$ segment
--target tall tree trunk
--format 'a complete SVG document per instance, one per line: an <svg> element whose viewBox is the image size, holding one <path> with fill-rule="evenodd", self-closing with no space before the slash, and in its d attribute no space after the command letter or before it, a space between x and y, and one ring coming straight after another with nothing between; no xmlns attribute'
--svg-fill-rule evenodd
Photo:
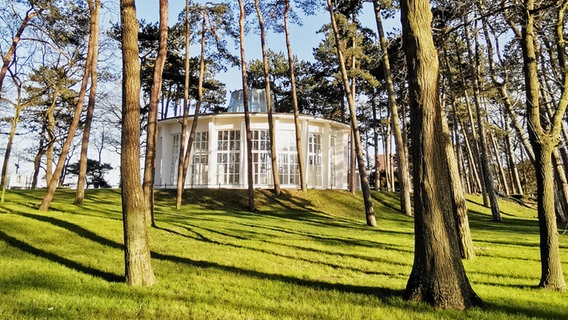
<svg viewBox="0 0 568 320"><path fill-rule="evenodd" d="M292 101L294 110L294 118L296 142L298 160L301 191L307 191L307 178L305 174L305 166L304 159L305 159L302 146L302 135L299 120L299 108L298 104L294 66L294 58L291 47L288 17L290 6L290 0L285 0L284 19L284 27L288 60Z"/></svg>
<svg viewBox="0 0 568 320"><path fill-rule="evenodd" d="M158 105L160 97L160 93L162 88L162 76L167 55L168 25L168 0L159 0L159 15L160 19L159 26L159 41L158 54L155 62L152 85L151 85L149 106L148 115L148 121L146 145L145 164L143 180L143 190L146 209L146 222L155 227L154 212L154 183L156 160L156 147L158 135L158 128L157 124L158 118Z"/></svg>
<svg viewBox="0 0 568 320"><path fill-rule="evenodd" d="M536 40L534 0L525 0L523 11L524 24L522 30L521 46L523 53L523 65L525 80L528 128L529 138L535 154L535 167L537 186L537 204L540 230L541 274L540 287L555 290L566 290L566 283L563 276L559 250L558 233L554 205L554 196L553 169L551 160L553 149L558 143L561 127L561 122L568 105L568 76L564 80L564 87L559 104L550 124L550 129L546 132L541 124L541 108L539 98L539 86L537 60L535 45ZM562 27L557 35L557 39L561 40L563 36ZM559 41L557 45L564 50L563 42ZM562 71L566 74L566 65Z"/></svg>
<svg viewBox="0 0 568 320"><path fill-rule="evenodd" d="M96 96L97 82L98 45L99 39L99 14L101 6L100 0L90 0L88 3L91 18L90 34L92 35L89 40L89 46L93 46L93 54L90 72L91 82L91 87L89 91L89 98L83 132L79 165L79 171L77 183L76 195L74 204L79 205L83 204L85 192L85 183L87 170L88 148L91 126L94 112Z"/></svg>
<svg viewBox="0 0 568 320"><path fill-rule="evenodd" d="M176 192L176 209L180 210L182 203L182 199L185 181L183 177L183 171L185 158L184 156L186 147L188 119L189 107L189 82L190 72L189 68L190 58L190 32L189 9L190 0L185 0L185 53L184 66L185 74L184 78L185 83L184 88L183 111L183 119L181 124L180 143L180 147L178 155L178 160L177 177L176 181L177 185Z"/></svg>
<svg viewBox="0 0 568 320"><path fill-rule="evenodd" d="M414 265L403 297L407 299L427 302L437 307L448 309L463 309L480 304L481 300L471 288L460 257L455 219L455 209L452 204L450 187L451 179L447 161L438 161L446 157L446 148L449 144L449 137L444 134L442 117L443 113L438 102L438 85L439 69L438 54L433 42L431 26L432 17L428 0L402 0L401 5L401 18L403 30L403 41L408 67L408 77L410 96L412 147L414 167L415 241Z"/></svg>
<svg viewBox="0 0 568 320"><path fill-rule="evenodd" d="M566 201L568 193L568 182L566 178L566 175L562 161L557 147L553 149L552 155L553 169L555 181L555 186L556 194L555 198L556 208L555 208L557 215L559 221L563 223L567 222L568 205Z"/></svg>
<svg viewBox="0 0 568 320"><path fill-rule="evenodd" d="M504 128L506 132L505 141L507 156L508 160L508 164L514 189L518 194L523 195L524 191L521 183L516 163L511 140L511 134L509 124L508 117L506 113L504 113Z"/></svg>
<svg viewBox="0 0 568 320"><path fill-rule="evenodd" d="M278 169L277 158L277 152L275 142L275 134L274 129L272 105L271 90L271 86L269 74L269 66L267 56L264 21L259 6L259 0L255 0L255 8L259 22L261 46L263 61L263 68L265 79L266 102L268 118L269 133L271 150L271 160L273 183L275 195L280 195L281 191Z"/></svg>
<svg viewBox="0 0 568 320"><path fill-rule="evenodd" d="M384 133L385 156L384 159L385 165L386 187L387 191L391 192L394 191L394 181L392 172L393 166L391 154L391 148L392 144L391 137L391 118L390 111L391 110L387 109L387 116L385 125L386 129Z"/></svg>
<svg viewBox="0 0 568 320"><path fill-rule="evenodd" d="M38 150L34 158L33 164L34 170L32 176L31 189L34 190L36 189L38 181L39 172L41 168L41 159L45 152L45 137L47 129L47 126L45 122L45 115L43 121L43 122L39 136L39 143Z"/></svg>
<svg viewBox="0 0 568 320"><path fill-rule="evenodd" d="M499 80L494 64L494 55L493 44L490 40L489 25L487 19L483 17L483 31L486 39L487 57L490 77L493 84L498 90L498 92L504 104L504 110L503 114L504 122L504 128L506 132L505 141L505 145L512 186L519 194L523 194L523 189L519 179L518 172L515 161L509 131L509 124L507 120L507 110L509 110L512 115L514 113L512 103L507 90L507 84L509 76L508 71L504 71L501 77L502 80ZM524 139L523 143L526 145L531 154L532 150L520 124L518 124L517 130L521 139ZM492 28L494 41L498 44L498 37L496 34L494 29ZM499 51L497 55L501 61L502 60Z"/></svg>
<svg viewBox="0 0 568 320"><path fill-rule="evenodd" d="M198 100L195 109L192 124L188 141L185 150L185 155L180 151L180 157L183 157L183 166L180 172L178 172L178 181L181 180L181 183L178 184L178 194L180 201L178 207L179 210L181 203L181 197L185 184L188 170L191 159L190 158L198 122L200 109L203 101L203 80L205 76L205 48L207 16L207 7L204 7L203 12L201 45L199 69L198 86Z"/></svg>
<svg viewBox="0 0 568 320"><path fill-rule="evenodd" d="M450 140L447 140L445 148L446 152L446 156L450 178L451 194L454 206L454 214L458 236L460 253L463 259L475 259L475 254L468 219L468 211L460 173L454 151ZM442 112L443 134L449 137L450 135L446 119Z"/></svg>
<svg viewBox="0 0 568 320"><path fill-rule="evenodd" d="M402 135L401 126L398 113L398 106L396 102L396 96L390 66L388 51L387 40L385 36L380 12L381 8L378 0L373 0L376 22L380 40L382 52L382 63L387 87L388 101L391 117L391 123L395 140L396 151L398 159L398 169L397 171L399 187L399 196L401 211L407 215L412 215L411 199L410 194L411 185L408 166L408 158Z"/></svg>
<svg viewBox="0 0 568 320"><path fill-rule="evenodd" d="M499 174L501 181L503 185L503 190L508 197L511 194L503 164L502 164L500 152L496 139L493 133L490 133L490 137L493 149L495 156L495 161L496 161Z"/></svg>
<svg viewBox="0 0 568 320"><path fill-rule="evenodd" d="M469 144L471 148L471 154L473 162L475 169L476 178L479 182L479 186L482 194L483 202L484 206L489 206L489 201L484 175L485 175L483 167L481 163L481 159L479 147L479 139L477 131L475 129L475 123L472 112L471 107L470 99L466 90L465 95L465 99L469 122L471 130L471 134L465 134L465 127L464 130L464 137L471 137Z"/></svg>
<svg viewBox="0 0 568 320"><path fill-rule="evenodd" d="M57 103L58 91L56 90L53 95L53 99L52 104L47 111L47 134L48 138L47 142L46 159L46 185L49 185L53 175L53 170L54 154L56 138L55 133L55 124L54 109Z"/></svg>
<svg viewBox="0 0 568 320"><path fill-rule="evenodd" d="M245 119L246 137L247 167L248 197L248 207L249 211L255 211L254 190L252 146L252 133L250 127L250 119L248 101L248 86L247 81L244 37L245 25L245 12L243 0L238 0L240 10L239 23L239 31L241 63L241 68L243 92L243 98Z"/></svg>
<svg viewBox="0 0 568 320"><path fill-rule="evenodd" d="M490 167L489 158L489 151L487 146L487 142L481 109L482 109L481 102L479 82L478 59L474 57L471 41L470 31L468 25L464 20L464 25L466 36L466 42L470 59L472 81L473 83L474 102L476 109L480 153L481 165L483 169L483 180L489 199L493 220L499 222L503 221L500 212L494 185L493 175ZM478 52L478 46L476 46L476 55Z"/></svg>
<svg viewBox="0 0 568 320"><path fill-rule="evenodd" d="M377 107L375 99L376 99L375 95L375 91L373 89L373 97L371 97L372 112L373 120L373 135L374 151L375 179L374 184L375 182L375 188L378 192L381 188L380 169L379 153L378 146L379 148L378 141L378 130Z"/></svg>
<svg viewBox="0 0 568 320"><path fill-rule="evenodd" d="M85 70L81 81L81 85L74 112L71 122L68 129L68 132L61 150L53 175L49 181L45 195L39 208L40 211L47 211L50 205L61 178L68 153L77 129L80 119L87 89L89 79L93 62L94 52L94 47L91 40L95 35L89 33L89 45L86 58L85 66Z"/></svg>
<svg viewBox="0 0 568 320"><path fill-rule="evenodd" d="M152 267L146 219L146 209L140 177L140 147L139 143L140 137L140 69L138 43L138 36L139 24L136 17L135 0L121 0L122 51L123 61L122 126L122 138L121 167L123 224L125 249L125 267L126 283L133 286L150 286L156 282Z"/></svg>
<svg viewBox="0 0 568 320"><path fill-rule="evenodd" d="M349 148L350 155L349 158L350 159L349 164L349 173L348 190L353 194L355 194L356 189L355 184L356 186L355 174L357 162L356 157L356 152L354 138L354 132L355 131L351 130L351 138Z"/></svg>
<svg viewBox="0 0 568 320"><path fill-rule="evenodd" d="M335 44L342 76L343 85L345 89L351 116L351 124L355 149L357 157L357 161L361 183L361 187L365 208L366 221L368 226L376 226L376 220L372 204L368 179L366 172L363 153L362 152L361 143L355 108L355 102L349 84L345 62L344 55L340 45L339 33L331 0L327 0L328 9L335 39ZM353 162L356 159L352 159Z"/></svg>
<svg viewBox="0 0 568 320"><path fill-rule="evenodd" d="M556 204L556 211L558 218L561 222L566 222L566 214L568 211L568 189L568 182L564 164L559 151L559 147L555 147L552 153L553 169L555 171L555 175L554 175L557 188L556 189L556 195L555 200ZM551 103L555 105L558 103L543 90L541 90L545 111L551 122L554 116L550 107ZM562 120L561 127L561 132L564 133L564 123ZM543 78L544 83L549 87L548 81Z"/></svg>
<svg viewBox="0 0 568 320"><path fill-rule="evenodd" d="M1 191L0 202L4 204L5 191L7 187L8 169L10 157L17 126L20 118L20 114L23 109L25 105L21 103L21 96L22 82L16 84L17 88L17 101L15 107L15 113L11 123L11 126L5 151L0 181L0 189Z"/></svg>

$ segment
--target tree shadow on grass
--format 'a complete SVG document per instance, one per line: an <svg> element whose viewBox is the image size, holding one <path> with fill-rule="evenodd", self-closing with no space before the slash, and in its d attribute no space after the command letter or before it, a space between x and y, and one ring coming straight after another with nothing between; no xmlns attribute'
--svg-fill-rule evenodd
<svg viewBox="0 0 568 320"><path fill-rule="evenodd" d="M518 233L522 233L534 235L539 235L539 230L538 221L534 220L515 218L517 217L509 218L504 222L505 223L492 221L490 216L474 210L468 210L470 228L477 228L492 231L511 233L511 232Z"/></svg>
<svg viewBox="0 0 568 320"><path fill-rule="evenodd" d="M253 246L246 245L227 242L222 242L205 237L198 232L190 228L177 225L179 227L185 228L189 232L198 235L199 239L194 237L161 227L159 229L173 234L183 236L195 240L213 244L245 250L249 250L264 254L271 255L277 257L319 265L322 265L336 269L344 269L369 274L397 277L402 275L407 276L407 273L389 273L377 271L371 271L359 268L352 267L348 265L338 264L327 261L306 258L296 255L291 255L278 252ZM410 266L401 262L387 260L379 257L368 257L360 255L348 254L298 246L286 244L265 240L256 240L256 241L293 249L312 252L333 256L341 256L356 259L360 259L372 262L392 264L409 269ZM195 229L200 227L194 226Z"/></svg>
<svg viewBox="0 0 568 320"><path fill-rule="evenodd" d="M52 217L27 213L17 212L15 214L43 222L46 222L55 226L63 228L76 234L82 237L87 239L109 247L117 249L122 250L124 249L123 245L119 243L106 238L99 235L85 228L70 222Z"/></svg>
<svg viewBox="0 0 568 320"><path fill-rule="evenodd" d="M239 267L223 265L213 262L195 260L188 258L152 252L152 257L160 260L184 264L194 267L205 268L203 269L213 268L222 271L258 279L259 280L268 280L295 284L301 286L324 290L330 290L351 293L371 295L377 296L387 303L391 297L402 297L403 290L395 290L388 288L383 288L367 286L360 286L314 280L302 279L286 275L266 273L254 270L239 268Z"/></svg>
<svg viewBox="0 0 568 320"><path fill-rule="evenodd" d="M424 310L424 307L418 304L399 304L394 301L400 301L404 290L397 290L386 288L335 283L318 280L298 278L280 274L273 274L206 261L200 261L178 256L152 252L152 257L159 260L179 263L201 268L212 268L237 275L246 276L260 280L277 281L310 288L376 296L386 304L398 308L409 308L417 311ZM0 231L0 240L21 250L63 265L80 272L104 279L110 282L123 282L125 277L90 267L46 251L42 250ZM82 227L66 221L55 218L25 213L17 213L23 216L64 228L85 238L113 248L123 249L122 245L111 240L98 235ZM543 316L542 311L536 311L526 308L493 303L485 306L485 308L503 312L512 315L524 314L533 317ZM551 307L544 315L548 318L561 318L565 316L564 312L560 310L556 311ZM182 235L177 232L168 230L174 234ZM503 286L496 282L495 286ZM248 247L243 249L255 249Z"/></svg>
<svg viewBox="0 0 568 320"><path fill-rule="evenodd" d="M539 302L539 307L536 308L531 305L527 305L526 307L513 305L507 303L507 299L502 299L503 303L487 302L485 308L498 312L502 312L510 315L513 317L516 315L522 314L533 319L566 319L568 312L568 308L561 309L556 306L551 305L545 308L546 303ZM535 294L538 294L538 290L540 290L535 287L531 287L535 289ZM526 289L528 287L522 287Z"/></svg>
<svg viewBox="0 0 568 320"><path fill-rule="evenodd" d="M124 282L124 277L113 273L107 272L91 267L83 265L77 262L47 251L35 247L25 242L11 236L1 231L0 232L0 240L10 245L23 251L65 266L71 269L103 279L109 282Z"/></svg>

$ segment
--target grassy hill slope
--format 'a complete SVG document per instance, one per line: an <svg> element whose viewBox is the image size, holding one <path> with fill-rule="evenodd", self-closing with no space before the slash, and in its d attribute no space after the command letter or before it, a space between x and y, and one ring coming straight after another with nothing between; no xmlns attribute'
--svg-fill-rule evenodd
<svg viewBox="0 0 568 320"><path fill-rule="evenodd" d="M334 319L489 319L534 318L565 319L568 315L568 294L536 289L540 275L538 226L535 211L511 202L501 202L505 223L494 223L479 197L470 197L468 202L473 238L478 259L464 262L473 287L486 303L484 307L461 312L437 310L426 305L406 302L400 298L412 267L413 251L413 219L398 213L396 195L373 192L378 228L370 228L365 225L363 205L360 197L343 191L286 191L277 199L269 191L257 190L257 209L255 213L246 212L246 190L190 190L185 193L185 206L177 212L173 193L164 190L156 193L156 227L150 230L154 270L159 282L151 288L132 288L121 283L124 274L120 193L116 190L88 190L84 207L73 206L74 191L59 190L50 211L46 213L37 211L43 192L37 191L10 191L0 210L0 319ZM565 275L568 279L568 235L562 235L560 241Z"/></svg>

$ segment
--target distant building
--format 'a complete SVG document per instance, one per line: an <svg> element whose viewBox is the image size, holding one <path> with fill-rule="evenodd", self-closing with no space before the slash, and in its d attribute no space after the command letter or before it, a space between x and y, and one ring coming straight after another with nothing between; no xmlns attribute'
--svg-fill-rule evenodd
<svg viewBox="0 0 568 320"><path fill-rule="evenodd" d="M7 187L9 189L27 189L31 188L31 183L32 179L31 176L24 174L18 173L14 173L8 176Z"/></svg>
<svg viewBox="0 0 568 320"><path fill-rule="evenodd" d="M191 154L191 161L186 180L186 188L244 188L248 185L247 176L246 137L242 91L234 91L226 113L200 115ZM301 138L308 188L348 189L348 174L349 142L351 130L348 125L334 121L307 115L300 115ZM272 188L273 186L265 90L251 89L249 93L249 105L253 146L252 150L253 156L254 185L258 188ZM181 117L160 120L158 124L159 131L155 179L155 188L176 188L177 168L180 144ZM300 187L299 168L297 157L294 120L292 114L284 113L273 114L279 176L282 188L296 188ZM189 134L193 117L190 117L190 124L187 129Z"/></svg>

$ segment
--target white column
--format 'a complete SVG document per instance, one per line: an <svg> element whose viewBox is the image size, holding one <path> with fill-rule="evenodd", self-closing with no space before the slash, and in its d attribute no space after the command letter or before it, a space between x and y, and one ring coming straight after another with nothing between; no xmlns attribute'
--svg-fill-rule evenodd
<svg viewBox="0 0 568 320"><path fill-rule="evenodd" d="M330 188L330 171L331 173L330 167L331 163L330 159L331 159L330 155L331 151L331 136L332 132L330 123L327 122L323 124L321 147L322 147L322 187L327 189Z"/></svg>
<svg viewBox="0 0 568 320"><path fill-rule="evenodd" d="M308 138L309 134L309 124L307 119L305 119L301 121L301 142L304 155L304 169L305 179L307 187L310 187L309 181L310 182L309 176L310 176L309 164L308 160L309 158L308 154L309 148L308 150L309 144Z"/></svg>
<svg viewBox="0 0 568 320"><path fill-rule="evenodd" d="M243 117L240 124L241 129L240 130L240 160L239 187L246 187L248 184L247 158L246 131L246 126L243 112Z"/></svg>
<svg viewBox="0 0 568 320"><path fill-rule="evenodd" d="M215 117L211 117L208 126L209 141L208 144L208 166L209 166L207 183L208 187L214 186L217 182L216 178L217 174L217 144L218 136L215 123Z"/></svg>

